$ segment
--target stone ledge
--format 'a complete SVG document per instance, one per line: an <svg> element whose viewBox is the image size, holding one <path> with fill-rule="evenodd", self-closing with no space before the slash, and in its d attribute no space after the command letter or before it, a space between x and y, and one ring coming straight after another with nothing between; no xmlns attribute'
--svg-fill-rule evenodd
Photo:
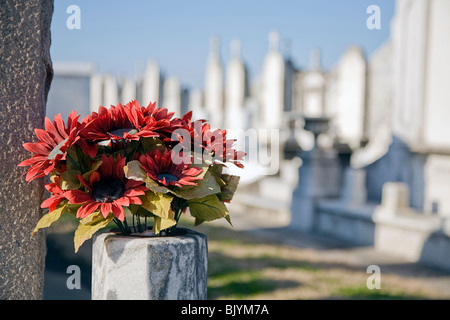
<svg viewBox="0 0 450 320"><path fill-rule="evenodd" d="M359 219L373 221L372 217L375 209L378 204L374 203L370 203L362 205L355 205L347 204L339 200L322 200L318 202L317 208L319 212L324 213L334 214L347 217L348 218Z"/></svg>
<svg viewBox="0 0 450 320"><path fill-rule="evenodd" d="M442 218L435 216L421 214L409 208L401 210L394 215L386 215L382 213L383 208L377 208L373 217L375 223L382 225L389 225L394 227L416 231L432 233L442 231Z"/></svg>

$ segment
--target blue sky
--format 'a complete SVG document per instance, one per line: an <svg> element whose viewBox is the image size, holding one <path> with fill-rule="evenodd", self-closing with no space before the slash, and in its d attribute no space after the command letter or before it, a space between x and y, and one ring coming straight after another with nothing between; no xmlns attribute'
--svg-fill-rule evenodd
<svg viewBox="0 0 450 320"><path fill-rule="evenodd" d="M221 54L224 64L228 61L231 39L238 38L242 41L242 55L252 77L260 73L263 61L268 49L268 32L275 30L280 33L281 41L290 40L290 54L297 67L307 67L309 63L309 56L312 49L320 48L322 52L322 61L325 68L331 68L349 45L360 45L368 57L388 38L390 31L390 22L394 12L395 0L280 0L276 1L256 0L229 0L225 1L203 0L182 1L168 0L161 1L145 0L55 0L52 28L52 40L51 53L53 61L83 61L96 63L99 71L131 76L142 72L148 58L157 58L165 75L178 77L187 88L202 88L206 61L209 53L209 44L211 36L218 36L221 40ZM381 30L369 30L366 26L366 21L370 14L366 13L367 7L374 4L379 5L381 12ZM81 11L81 29L70 30L65 26L70 14L66 13L67 7L74 4L79 6Z"/></svg>

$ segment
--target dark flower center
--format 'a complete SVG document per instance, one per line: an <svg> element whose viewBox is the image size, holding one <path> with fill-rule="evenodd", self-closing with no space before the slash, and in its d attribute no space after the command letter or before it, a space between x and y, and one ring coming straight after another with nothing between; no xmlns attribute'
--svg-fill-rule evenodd
<svg viewBox="0 0 450 320"><path fill-rule="evenodd" d="M166 182L169 183L178 181L178 179L175 175L168 173L162 173L158 174L158 180L164 180L164 178Z"/></svg>
<svg viewBox="0 0 450 320"><path fill-rule="evenodd" d="M119 179L113 178L107 178L101 180L93 186L92 192L92 196L97 202L108 203L118 199L124 194L125 188L123 184Z"/></svg>

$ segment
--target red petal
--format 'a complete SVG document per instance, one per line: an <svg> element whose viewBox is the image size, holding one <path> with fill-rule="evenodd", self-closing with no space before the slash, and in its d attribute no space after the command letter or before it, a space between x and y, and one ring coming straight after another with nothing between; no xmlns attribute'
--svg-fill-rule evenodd
<svg viewBox="0 0 450 320"><path fill-rule="evenodd" d="M91 195L79 190L69 190L64 193L64 197L66 197L69 201L70 203L75 204L80 204L84 203L88 201L92 201L93 200L91 196Z"/></svg>
<svg viewBox="0 0 450 320"><path fill-rule="evenodd" d="M46 208L48 207L53 203L54 199L55 198L51 197L47 199L42 202L41 207L42 208Z"/></svg>
<svg viewBox="0 0 450 320"><path fill-rule="evenodd" d="M37 143L24 143L23 146L25 149L29 151L38 154L42 154L47 155L53 150L43 145L43 143L39 143L39 142Z"/></svg>
<svg viewBox="0 0 450 320"><path fill-rule="evenodd" d="M65 125L63 119L62 121L61 113L58 114L54 116L54 122L58 130L60 136L64 139L68 138L68 135L66 131Z"/></svg>
<svg viewBox="0 0 450 320"><path fill-rule="evenodd" d="M112 208L112 204L110 203L102 203L100 207L101 208L101 212L104 218L106 218L109 214L110 213Z"/></svg>
<svg viewBox="0 0 450 320"><path fill-rule="evenodd" d="M89 180L90 185L92 186L99 181L100 181L100 174L96 171L92 173Z"/></svg>
<svg viewBox="0 0 450 320"><path fill-rule="evenodd" d="M130 204L134 204L141 205L142 203L141 199L137 197L131 197L129 198Z"/></svg>
<svg viewBox="0 0 450 320"><path fill-rule="evenodd" d="M59 135L56 129L50 119L46 117L45 120L45 131L46 131L53 136L54 140L58 143L60 143L63 139Z"/></svg>
<svg viewBox="0 0 450 320"><path fill-rule="evenodd" d="M115 167L115 177L122 179L124 176L124 168L126 160L126 158L121 158L123 157L119 154L117 158L117 161Z"/></svg>
<svg viewBox="0 0 450 320"><path fill-rule="evenodd" d="M103 154L101 159L103 162L100 167L101 172L103 177L111 177L113 172L113 168L114 160L112 155L108 157L104 154Z"/></svg>
<svg viewBox="0 0 450 320"><path fill-rule="evenodd" d="M124 218L125 214L123 209L122 206L118 205L117 206L114 202L112 205L112 209L114 216L118 218L120 221L124 221Z"/></svg>
<svg viewBox="0 0 450 320"><path fill-rule="evenodd" d="M84 218L93 213L97 209L100 204L101 203L95 202L90 202L83 205L78 209L77 214L77 218Z"/></svg>
<svg viewBox="0 0 450 320"><path fill-rule="evenodd" d="M26 166L33 165L40 161L42 161L42 159L36 159L39 157L33 157L29 159L27 159L18 164L18 166ZM41 157L38 158L42 158L46 159L47 158Z"/></svg>
<svg viewBox="0 0 450 320"><path fill-rule="evenodd" d="M121 198L114 200L114 203L121 206L129 206L130 202L129 203L129 198L127 197L121 197Z"/></svg>
<svg viewBox="0 0 450 320"><path fill-rule="evenodd" d="M39 140L40 140L52 146L56 146L57 144L48 133L47 131L40 129L36 128L38 129L35 129L35 133Z"/></svg>
<svg viewBox="0 0 450 320"><path fill-rule="evenodd" d="M125 191L123 194L123 196L130 197L138 196L146 194L145 193L145 192L141 190L130 189L130 190Z"/></svg>

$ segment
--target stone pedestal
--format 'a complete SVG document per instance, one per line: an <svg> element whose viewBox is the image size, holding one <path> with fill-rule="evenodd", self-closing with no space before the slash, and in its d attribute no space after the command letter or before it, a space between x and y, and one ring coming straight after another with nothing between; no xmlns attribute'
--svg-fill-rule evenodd
<svg viewBox="0 0 450 320"><path fill-rule="evenodd" d="M304 126L305 130L312 132L314 136L315 145L313 149L299 154L302 160L302 164L299 170L299 182L297 187L293 192L291 208L291 222L290 227L303 231L310 231L317 226L317 212L316 208L318 200L323 199L339 197L342 185L342 164L339 158L337 150L331 149L322 149L318 144L318 137L329 129L329 118L325 117L305 117L305 121Z"/></svg>
<svg viewBox="0 0 450 320"><path fill-rule="evenodd" d="M106 233L96 236L93 246L92 273L92 300L203 300L207 298L207 237L200 233L187 229L177 228L175 235L162 237L152 236L124 236L113 233Z"/></svg>
<svg viewBox="0 0 450 320"><path fill-rule="evenodd" d="M364 169L356 169L349 167L344 170L344 178L341 199L342 204L349 205L349 206L356 205L364 205L367 201L366 178L366 173Z"/></svg>
<svg viewBox="0 0 450 320"><path fill-rule="evenodd" d="M303 231L310 231L315 227L316 221L316 207L318 199L335 198L339 197L342 184L342 169L336 153L332 151L326 151L318 149L314 149L309 152L304 153L302 157L303 163L299 170L299 183L297 187L293 192L291 210L291 227Z"/></svg>

